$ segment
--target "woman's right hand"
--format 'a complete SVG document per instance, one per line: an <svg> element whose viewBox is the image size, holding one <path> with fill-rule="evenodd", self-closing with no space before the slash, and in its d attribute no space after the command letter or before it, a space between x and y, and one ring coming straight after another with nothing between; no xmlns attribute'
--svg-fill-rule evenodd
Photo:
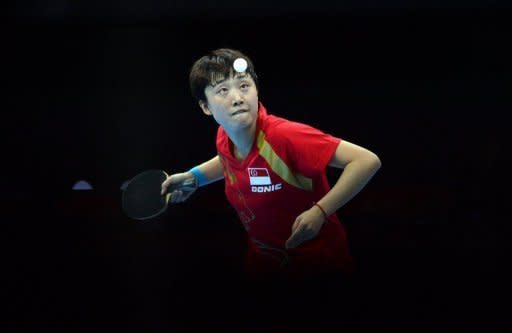
<svg viewBox="0 0 512 333"><path fill-rule="evenodd" d="M161 188L161 193L162 195L166 194L171 184L175 184L180 183L188 179L195 178L193 174L189 172L185 172L183 173L178 173L171 175L162 183ZM197 188L197 181L195 181L196 187L187 187L173 191L169 200L169 202L174 203L179 203L183 202L189 198L193 194Z"/></svg>

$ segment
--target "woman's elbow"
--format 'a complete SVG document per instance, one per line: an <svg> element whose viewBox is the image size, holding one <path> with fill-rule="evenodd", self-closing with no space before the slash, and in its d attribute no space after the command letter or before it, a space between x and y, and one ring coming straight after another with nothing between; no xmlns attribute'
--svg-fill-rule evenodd
<svg viewBox="0 0 512 333"><path fill-rule="evenodd" d="M379 157L375 153L371 152L370 153L368 157L368 162L372 170L374 170L374 172L377 172L380 168L382 165L382 163Z"/></svg>

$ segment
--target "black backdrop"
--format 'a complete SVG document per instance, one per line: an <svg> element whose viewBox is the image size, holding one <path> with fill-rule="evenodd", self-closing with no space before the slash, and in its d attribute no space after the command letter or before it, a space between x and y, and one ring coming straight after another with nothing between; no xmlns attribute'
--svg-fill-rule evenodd
<svg viewBox="0 0 512 333"><path fill-rule="evenodd" d="M192 61L215 47L239 48L254 60L261 84L260 99L275 115L306 123L371 149L379 155L384 165L368 186L338 213L346 226L359 270L362 306L361 325L435 331L461 326L486 330L511 324L499 304L505 293L506 224L505 219L506 174L505 133L509 129L504 117L510 108L510 14L506 6L473 4L465 8L454 3L418 4L415 9L396 2L378 8L367 3L299 5L262 3L258 5L159 3L115 5L31 3L14 5L3 42L6 68L5 128L8 138L3 160L6 175L2 192L7 285L13 329L68 329L76 331L135 329L145 331L164 331L202 324L200 319L186 321L187 316L202 318L206 312L233 328L238 324L222 302L234 302L245 246L245 235L224 197L221 183L200 190L193 199L150 223L136 223L123 217L119 208L121 182L149 167L179 172L213 156L216 124L203 115L189 94L187 77ZM74 182L82 178L93 184L93 191L70 191ZM332 181L340 174L335 170L328 171Z"/></svg>

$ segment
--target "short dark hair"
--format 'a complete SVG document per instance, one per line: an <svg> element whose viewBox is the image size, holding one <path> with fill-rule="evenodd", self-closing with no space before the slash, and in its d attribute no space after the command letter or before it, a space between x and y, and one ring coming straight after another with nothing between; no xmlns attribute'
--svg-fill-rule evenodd
<svg viewBox="0 0 512 333"><path fill-rule="evenodd" d="M197 101L206 101L206 98L204 90L209 85L213 86L220 80L227 78L234 74L233 63L237 58L242 58L246 60L248 65L246 71L253 79L258 90L258 81L252 61L245 55L241 52L237 50L226 48L221 48L212 51L208 54L195 61L191 69L189 76L189 82L192 95Z"/></svg>

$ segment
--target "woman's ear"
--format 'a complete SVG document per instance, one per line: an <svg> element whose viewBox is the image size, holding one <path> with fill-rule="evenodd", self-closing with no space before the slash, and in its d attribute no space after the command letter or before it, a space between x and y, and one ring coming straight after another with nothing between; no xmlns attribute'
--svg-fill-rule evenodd
<svg viewBox="0 0 512 333"><path fill-rule="evenodd" d="M212 114L208 107L207 103L203 101L199 101L199 105L203 112L205 114L209 116L213 115Z"/></svg>

